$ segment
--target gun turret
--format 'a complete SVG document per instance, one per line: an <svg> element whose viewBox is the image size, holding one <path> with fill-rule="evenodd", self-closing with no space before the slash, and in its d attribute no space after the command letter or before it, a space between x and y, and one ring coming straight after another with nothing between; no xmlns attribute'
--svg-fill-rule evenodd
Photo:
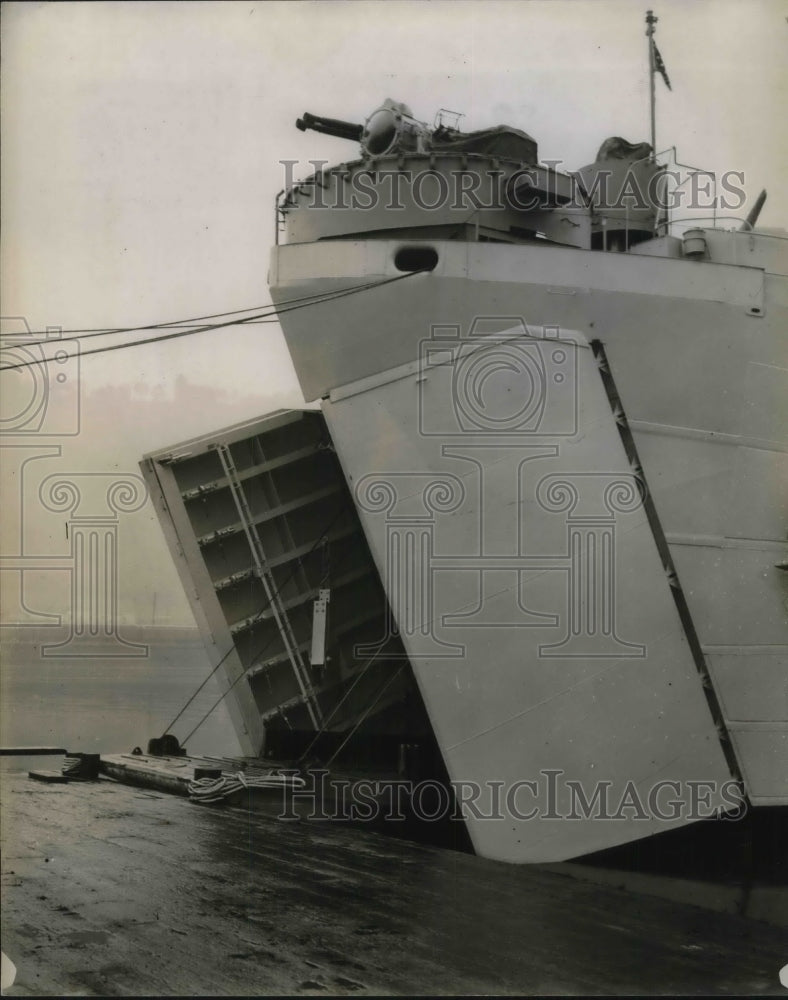
<svg viewBox="0 0 788 1000"><path fill-rule="evenodd" d="M363 125L336 119L315 115L305 112L302 117L297 119L296 126L299 130L304 131L310 129L318 132L353 141L360 141L364 129Z"/></svg>
<svg viewBox="0 0 788 1000"><path fill-rule="evenodd" d="M431 130L424 124L415 120L406 105L387 99L382 106L371 114L363 125L306 113L296 121L296 127L303 132L308 129L361 143L363 154L375 156L386 154L395 149L412 150L420 149L426 146L432 134Z"/></svg>
<svg viewBox="0 0 788 1000"><path fill-rule="evenodd" d="M508 158L531 164L537 162L537 146L535 141L524 132L504 126L464 134L454 127L449 127L440 122L435 129L414 118L410 108L402 103L388 99L370 114L363 125L313 114L306 112L296 122L296 127L303 132L309 129L360 143L362 157L380 157L398 153L424 153L432 150L459 153L467 152Z"/></svg>

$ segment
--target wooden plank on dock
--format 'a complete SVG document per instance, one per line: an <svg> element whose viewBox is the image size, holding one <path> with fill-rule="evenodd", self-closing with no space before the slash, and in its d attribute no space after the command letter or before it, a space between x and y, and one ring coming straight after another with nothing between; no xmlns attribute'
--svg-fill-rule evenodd
<svg viewBox="0 0 788 1000"><path fill-rule="evenodd" d="M193 759L186 757L156 757L143 754L116 754L100 756L100 773L124 783L158 790L184 796L188 794L188 784L193 779L195 765Z"/></svg>
<svg viewBox="0 0 788 1000"><path fill-rule="evenodd" d="M45 783L54 784L67 784L70 779L61 772L49 770L37 769L39 770L32 770L28 772L28 777L34 780Z"/></svg>
<svg viewBox="0 0 788 1000"><path fill-rule="evenodd" d="M218 773L223 776L231 777L241 771L250 778L269 774L272 768L262 765L258 758L233 758L221 759L187 755L171 756L159 756L132 753L128 754L101 755L99 768L101 773L123 783L184 796L188 795L189 784L203 772Z"/></svg>

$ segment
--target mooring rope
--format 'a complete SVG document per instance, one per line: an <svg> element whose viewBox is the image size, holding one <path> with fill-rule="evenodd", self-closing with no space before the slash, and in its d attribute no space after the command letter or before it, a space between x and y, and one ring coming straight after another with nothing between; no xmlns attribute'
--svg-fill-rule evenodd
<svg viewBox="0 0 788 1000"><path fill-rule="evenodd" d="M190 800L203 804L212 804L223 801L235 793L248 789L279 789L283 791L291 791L304 787L306 783L303 778L294 775L275 773L257 776L250 776L241 771L234 774L224 774L217 778L204 777L192 780L187 787Z"/></svg>

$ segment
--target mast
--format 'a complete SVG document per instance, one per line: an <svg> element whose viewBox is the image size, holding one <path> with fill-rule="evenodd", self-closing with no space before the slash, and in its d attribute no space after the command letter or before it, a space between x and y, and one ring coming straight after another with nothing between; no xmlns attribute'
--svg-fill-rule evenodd
<svg viewBox="0 0 788 1000"><path fill-rule="evenodd" d="M656 157L656 135L655 112L655 76L656 68L653 36L655 31L655 26L658 20L649 9L646 14L646 21L647 27L646 34L648 39L649 59L650 114L650 132L652 151L651 158L653 161Z"/></svg>

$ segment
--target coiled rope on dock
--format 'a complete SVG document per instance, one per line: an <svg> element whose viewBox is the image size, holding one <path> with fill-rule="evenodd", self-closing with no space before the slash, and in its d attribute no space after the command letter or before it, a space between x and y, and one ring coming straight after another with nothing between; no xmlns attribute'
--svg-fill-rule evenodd
<svg viewBox="0 0 788 1000"><path fill-rule="evenodd" d="M90 753L67 753L61 768L62 776L71 780L97 780L99 776L99 755Z"/></svg>
<svg viewBox="0 0 788 1000"><path fill-rule="evenodd" d="M305 787L305 780L297 776L273 773L267 775L251 776L239 771L234 774L224 774L217 778L204 777L192 780L187 787L190 800L203 804L211 804L223 801L239 791L251 789L258 789L290 791Z"/></svg>
<svg viewBox="0 0 788 1000"><path fill-rule="evenodd" d="M71 777L78 777L82 766L82 758L75 755L67 755L64 760L61 770L62 776Z"/></svg>

